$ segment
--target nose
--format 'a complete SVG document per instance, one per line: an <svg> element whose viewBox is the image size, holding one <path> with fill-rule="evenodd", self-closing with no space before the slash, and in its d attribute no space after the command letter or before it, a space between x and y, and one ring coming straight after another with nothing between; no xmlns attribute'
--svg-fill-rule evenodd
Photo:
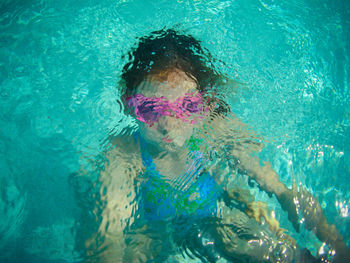
<svg viewBox="0 0 350 263"><path fill-rule="evenodd" d="M168 130L162 125L158 125L158 130L160 134L164 136L168 134Z"/></svg>
<svg viewBox="0 0 350 263"><path fill-rule="evenodd" d="M158 129L164 136L173 130L176 130L181 129L183 125L182 121L174 117L168 116L163 116L159 119L158 124Z"/></svg>

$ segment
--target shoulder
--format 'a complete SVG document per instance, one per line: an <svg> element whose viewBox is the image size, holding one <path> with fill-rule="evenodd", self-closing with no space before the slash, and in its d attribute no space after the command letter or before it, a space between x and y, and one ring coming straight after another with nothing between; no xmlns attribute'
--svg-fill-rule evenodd
<svg viewBox="0 0 350 263"><path fill-rule="evenodd" d="M237 150L240 149L249 152L255 152L260 151L263 147L263 143L264 141L262 137L254 132L251 127L240 120L234 113L230 112L224 115L216 112L212 112L206 119L204 123L203 127L210 139L214 144L214 148L216 146L220 148L224 147L229 148L233 147Z"/></svg>
<svg viewBox="0 0 350 263"><path fill-rule="evenodd" d="M129 134L125 135L119 135L115 137L111 140L112 145L112 149L109 154L113 154L113 152L118 153L121 155L125 154L126 155L135 154L140 152L140 143L139 136L135 134Z"/></svg>
<svg viewBox="0 0 350 263"><path fill-rule="evenodd" d="M138 171L142 170L142 162L140 150L140 144L137 136L131 135L122 135L116 137L112 139L112 145L111 149L106 153L107 163L105 167L107 172L108 171L112 173L117 171L120 172L129 170Z"/></svg>

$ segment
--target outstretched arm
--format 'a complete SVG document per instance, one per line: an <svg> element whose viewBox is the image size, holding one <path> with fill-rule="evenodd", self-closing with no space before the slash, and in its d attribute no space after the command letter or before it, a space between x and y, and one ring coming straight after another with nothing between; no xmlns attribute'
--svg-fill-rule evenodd
<svg viewBox="0 0 350 263"><path fill-rule="evenodd" d="M297 210L293 198L290 198L289 191L285 184L280 181L278 174L274 171L269 162L262 162L257 155L263 148L262 138L254 134L248 126L238 119L232 112L227 118L220 115L215 116L206 127L212 127L212 129L206 129L209 134L209 136L213 138L217 149L223 149L223 154L229 161L240 173L245 174L257 182L260 188L270 194L274 194L281 204L282 208L288 212L289 219L298 232L299 229Z"/></svg>
<svg viewBox="0 0 350 263"><path fill-rule="evenodd" d="M314 231L319 240L327 243L330 247L336 251L336 259L340 262L347 258L350 258L350 253L340 233L336 230L335 226L329 224L321 208L319 203L305 188L298 192L295 187L288 189L285 184L281 182L278 175L273 169L269 162L262 162L256 154L262 150L263 145L249 129L248 127L232 114L229 118L224 118L217 116L218 121L212 121L216 124L211 124L215 129L215 136L217 145L221 145L230 146L230 153L224 153L234 156L234 165L240 172L245 174L256 181L261 189L271 194L274 194L284 210L288 212L288 217L296 230L299 231L298 212L298 208L304 216L306 228Z"/></svg>
<svg viewBox="0 0 350 263"><path fill-rule="evenodd" d="M319 203L317 199L304 187L300 187L299 191L296 191L296 186L293 186L293 190L289 190L289 195L292 195L298 202L298 208L302 213L305 219L305 227L309 230L313 231L319 240L328 244L335 252L335 262L348 262L350 258L350 251L344 242L343 238L339 232L333 224L329 224Z"/></svg>
<svg viewBox="0 0 350 263"><path fill-rule="evenodd" d="M274 171L269 162L260 162L259 157L253 156L246 152L241 152L234 149L232 154L238 158L238 169L247 174L248 176L256 181L261 189L271 194L274 194L284 210L288 212L288 218L291 222L296 230L299 231L298 214L296 205L293 196L290 195L291 191L287 188L285 184L280 181L278 174Z"/></svg>
<svg viewBox="0 0 350 263"><path fill-rule="evenodd" d="M335 259L339 262L346 262L345 259L350 259L350 252L345 243L341 235L334 225L329 224L317 199L303 187L298 192L295 185L292 189L288 189L280 180L278 175L272 168L270 163L266 162L261 163L258 157L252 155L246 152L238 151L233 150L233 154L237 157L239 161L238 168L246 172L246 174L257 182L260 188L275 195L284 210L288 212L288 217L296 230L299 231L298 214L298 210L301 212L305 219L305 227L309 230L313 230L319 240L329 245L336 253Z"/></svg>

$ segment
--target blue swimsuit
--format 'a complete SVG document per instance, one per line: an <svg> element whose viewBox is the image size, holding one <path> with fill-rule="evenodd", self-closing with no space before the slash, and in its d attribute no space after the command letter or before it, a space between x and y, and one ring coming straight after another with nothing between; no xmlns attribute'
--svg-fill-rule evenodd
<svg viewBox="0 0 350 263"><path fill-rule="evenodd" d="M145 151L141 152L143 164L146 169L143 175L145 179L140 186L140 191L139 212L142 217L147 220L164 220L190 216L198 218L213 216L217 212L216 202L222 190L216 183L210 173L206 171L202 172L189 169L183 177L187 178L191 177L195 179L185 185L189 186L185 189L178 189L170 185L165 179L157 170L150 154ZM199 162L204 163L203 154L198 151L194 152L194 162ZM141 140L141 145L145 147L145 143Z"/></svg>

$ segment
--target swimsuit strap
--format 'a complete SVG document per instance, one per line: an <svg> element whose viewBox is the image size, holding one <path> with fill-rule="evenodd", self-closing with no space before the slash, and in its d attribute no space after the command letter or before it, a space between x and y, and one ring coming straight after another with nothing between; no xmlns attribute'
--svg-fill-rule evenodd
<svg viewBox="0 0 350 263"><path fill-rule="evenodd" d="M190 150L192 157L187 170L184 175L180 176L177 180L170 183L157 171L156 166L151 155L147 150L145 139L138 132L134 137L140 142L142 162L146 170L144 175L148 178L142 182L140 190L142 197L139 205L141 217L147 220L159 220L192 215L196 217L209 216L216 212L216 203L219 193L215 181L208 171L203 169L203 165L206 161L201 151L196 147Z"/></svg>
<svg viewBox="0 0 350 263"><path fill-rule="evenodd" d="M192 156L194 157L191 164L189 165L187 170L184 175L179 178L179 179L188 177L187 175L195 173L195 170L197 170L197 176L205 171L205 169L198 169L202 165L199 163L205 163L204 155L199 146L202 142L202 139L198 139L192 136L191 137L188 142L188 146ZM151 155L147 150L147 145L145 139L141 135L139 131L134 134L135 140L139 140L141 153L142 162L147 171L152 175L156 175L158 178L162 177L158 171L157 172L156 166Z"/></svg>
<svg viewBox="0 0 350 263"><path fill-rule="evenodd" d="M141 156L142 162L144 166L149 173L150 171L152 175L157 175L157 177L160 177L160 175L156 168L155 164L154 164L152 156L150 155L146 149L147 149L146 141L145 140L141 135L139 131L134 134L135 141L136 140L138 140L140 142L140 146Z"/></svg>

